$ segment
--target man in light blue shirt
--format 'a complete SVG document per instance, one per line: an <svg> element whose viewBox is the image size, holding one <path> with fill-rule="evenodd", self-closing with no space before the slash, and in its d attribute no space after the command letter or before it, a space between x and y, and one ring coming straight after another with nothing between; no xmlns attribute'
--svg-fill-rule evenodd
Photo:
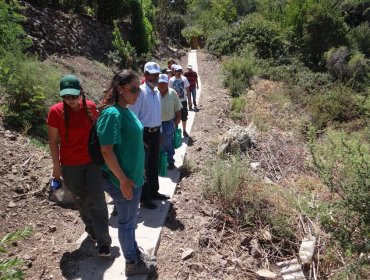
<svg viewBox="0 0 370 280"><path fill-rule="evenodd" d="M151 200L156 199L163 200L169 198L168 197L158 192L159 188L158 171L158 163L160 143L161 110L161 97L157 88L159 77L161 70L158 64L154 62L147 62L144 67L145 83L140 86L140 93L136 103L129 107L137 116L144 127L144 131L145 161L145 165L146 181L143 185L141 199L141 206L149 209L153 209L157 208L156 204Z"/></svg>

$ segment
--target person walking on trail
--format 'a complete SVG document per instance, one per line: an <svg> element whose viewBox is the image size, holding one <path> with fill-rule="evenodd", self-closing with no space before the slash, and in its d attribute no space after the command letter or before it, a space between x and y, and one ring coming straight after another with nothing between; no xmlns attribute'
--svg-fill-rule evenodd
<svg viewBox="0 0 370 280"><path fill-rule="evenodd" d="M118 211L118 236L120 244L126 263L125 272L126 276L138 274L148 274L154 272L156 268L155 257L148 256L140 250L136 241L135 233L135 229L137 225L137 213L144 180L144 165L145 157L143 137L143 127L141 123L134 113L129 109L128 105L136 102L140 93L139 82L138 76L131 70L125 70L115 75L112 81L112 98L109 106L102 111L97 123L97 131L101 146L101 150L105 163L103 166L103 185L105 190L113 199Z"/></svg>
<svg viewBox="0 0 370 280"><path fill-rule="evenodd" d="M175 149L174 151L173 139L175 131L175 127L180 123L181 117L181 110L182 106L178 96L176 92L168 87L169 79L166 74L162 74L159 76L158 89L161 95L162 118L162 122L161 126L162 130L162 146L164 150L168 155L168 169L172 170L175 168L174 159Z"/></svg>
<svg viewBox="0 0 370 280"><path fill-rule="evenodd" d="M153 209L157 208L156 204L151 200L165 200L169 197L159 193L158 164L160 145L160 128L162 120L161 119L161 99L160 94L157 88L159 76L161 72L159 65L154 62L147 62L144 67L145 83L140 86L141 91L135 103L129 106L144 126L144 131L143 135L144 139L145 155L145 167L146 181L144 184L141 196L141 206L149 209Z"/></svg>
<svg viewBox="0 0 370 280"><path fill-rule="evenodd" d="M190 85L189 89L192 97L192 102L194 106L194 110L196 111L198 110L197 105L196 98L197 90L199 89L198 78L197 72L193 70L192 64L191 66L190 63L187 67L187 69L188 71L184 73L184 75L188 80ZM189 105L189 110L193 109L191 108L193 107Z"/></svg>
<svg viewBox="0 0 370 280"><path fill-rule="evenodd" d="M174 67L175 72L175 76L170 79L169 82L169 87L174 89L176 92L180 100L182 105L181 114L181 118L183 130L183 133L184 137L189 137L189 135L186 130L186 124L188 117L188 101L189 103L189 107L192 107L190 96L190 92L189 87L190 85L187 78L182 75L182 68L179 64Z"/></svg>
<svg viewBox="0 0 370 280"><path fill-rule="evenodd" d="M108 256L112 253L110 251L111 239L108 229L108 212L102 185L100 166L93 164L88 152L88 140L90 128L97 118L98 114L95 104L91 100L86 100L84 92L81 87L78 79L72 75L67 75L60 80L60 95L63 101L52 106L49 111L47 120L49 143L53 166L53 177L57 179L63 178L67 186L74 196L80 215L85 225L85 230L93 241L97 242L99 256Z"/></svg>

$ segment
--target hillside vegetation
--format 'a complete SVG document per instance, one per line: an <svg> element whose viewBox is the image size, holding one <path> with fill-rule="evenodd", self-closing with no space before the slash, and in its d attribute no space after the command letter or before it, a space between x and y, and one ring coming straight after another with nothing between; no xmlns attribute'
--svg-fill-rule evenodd
<svg viewBox="0 0 370 280"><path fill-rule="evenodd" d="M313 261L303 268L306 275L316 275L317 279L370 279L370 227L370 4L368 0L179 0L111 0L107 1L43 0L21 1L9 0L0 2L0 114L5 126L42 139L46 137L45 119L49 105L57 100L59 80L64 71L54 63L45 63L50 54L81 55L79 48L68 48L57 43L49 45L51 52L41 51L48 43L27 34L24 28L27 24L26 7L30 4L38 9L48 9L85 18L87 22L104 25L111 33L106 53L97 55L102 60L92 62L107 73L112 69L128 67L138 69L138 65L152 57L153 51L170 43L182 46L204 47L214 57L221 60L223 72L223 84L228 90L231 100L230 116L237 125L255 127L258 133L256 146L245 153L236 150L217 160L205 173L208 180L203 190L203 197L220 207L216 224L219 231L236 232L250 231L258 237L254 248L271 263L294 258L297 254L302 237L313 235L317 237ZM5 261L0 268L22 279L19 271L12 268L20 263ZM0 244L1 253L9 246L8 235ZM24 237L21 230L13 235L15 239ZM72 26L76 21L66 16ZM69 66L68 71L74 72L75 68Z"/></svg>
<svg viewBox="0 0 370 280"><path fill-rule="evenodd" d="M219 1L192 0L188 2L189 14L185 16L189 24L181 31L190 43L196 41L204 45L209 52L223 61L224 83L232 97L231 118L242 124L253 123L261 133L258 151L250 151L246 157L235 156L221 160L210 175L214 180L211 197L220 202L226 214L234 216L244 227L266 228L272 233L275 249L279 247L279 254L297 252L299 248L289 247L285 242L299 242L301 222L310 220L312 235L321 236L324 243L316 246L317 254L314 264L320 263L320 267L311 265L318 274L318 279L369 279L370 227L369 211L370 171L369 143L370 95L370 2L365 0L352 0L334 1L326 0L254 1L225 0ZM252 160L261 163L264 175L284 188L276 190L252 179L250 172L245 168ZM306 156L297 162L297 158L303 155L297 146L303 140L309 149ZM265 84L263 90L259 88L261 78L277 82L279 86ZM268 253L274 250L267 244L261 244ZM311 221L321 226L321 231ZM300 223L297 217L303 218Z"/></svg>

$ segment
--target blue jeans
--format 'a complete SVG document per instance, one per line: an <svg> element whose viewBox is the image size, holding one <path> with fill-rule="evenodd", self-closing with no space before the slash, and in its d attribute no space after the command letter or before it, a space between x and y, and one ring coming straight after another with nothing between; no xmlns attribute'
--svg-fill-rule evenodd
<svg viewBox="0 0 370 280"><path fill-rule="evenodd" d="M174 157L175 152L173 144L173 140L175 129L175 124L173 120L169 120L171 121L163 121L162 124L162 148L166 153L167 151L168 159L168 163L173 163L175 162Z"/></svg>
<svg viewBox="0 0 370 280"><path fill-rule="evenodd" d="M113 185L109 179L103 179L103 185L104 189L112 198L117 208L118 216L118 236L121 247L121 249L126 260L126 262L137 261L138 257L137 253L138 247L135 236L135 231L137 223L137 217L142 187L135 187L133 190L133 199L129 200L125 199L122 194L120 189Z"/></svg>
<svg viewBox="0 0 370 280"><path fill-rule="evenodd" d="M193 101L193 106L197 107L195 106L197 106L196 99L196 95L197 91L196 87L192 88L191 87L190 91Z"/></svg>

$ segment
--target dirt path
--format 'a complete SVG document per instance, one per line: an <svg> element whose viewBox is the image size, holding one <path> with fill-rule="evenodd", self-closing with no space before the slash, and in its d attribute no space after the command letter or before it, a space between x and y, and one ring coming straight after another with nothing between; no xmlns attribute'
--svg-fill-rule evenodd
<svg viewBox="0 0 370 280"><path fill-rule="evenodd" d="M211 59L204 53L198 51L198 71L202 84L202 92L199 104L199 109L190 134L191 139L186 156L187 165L192 171L189 177L184 177L179 183L178 188L173 200L173 205L168 216L166 224L162 231L161 241L158 252L158 279L237 279L232 275L239 273L230 267L225 257L220 254L214 254L213 246L208 238L218 233L212 226L213 214L217 209L202 198L202 187L207 183L204 175L209 165L215 158L218 140L234 123L228 118L230 98L222 85L221 66L219 62ZM189 257L184 259L185 253L194 251ZM181 65L186 66L185 59Z"/></svg>

